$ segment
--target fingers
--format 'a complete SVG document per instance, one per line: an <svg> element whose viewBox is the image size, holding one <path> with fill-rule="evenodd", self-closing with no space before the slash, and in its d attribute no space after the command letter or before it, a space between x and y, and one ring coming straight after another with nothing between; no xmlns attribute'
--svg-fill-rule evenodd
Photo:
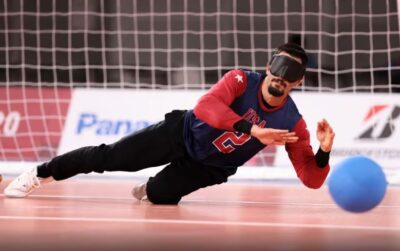
<svg viewBox="0 0 400 251"><path fill-rule="evenodd" d="M291 137L296 136L296 132L289 132L284 135L282 136L287 137Z"/></svg>
<svg viewBox="0 0 400 251"><path fill-rule="evenodd" d="M288 132L284 133L280 133L276 135L275 140L285 142L296 142L298 139L298 137L297 137L295 132Z"/></svg>
<svg viewBox="0 0 400 251"><path fill-rule="evenodd" d="M286 143L294 143L298 141L299 137L295 136L291 137L285 137L284 140Z"/></svg>
<svg viewBox="0 0 400 251"><path fill-rule="evenodd" d="M288 130L274 129L270 129L270 132L273 133L279 134L282 135L289 133L289 131Z"/></svg>
<svg viewBox="0 0 400 251"><path fill-rule="evenodd" d="M287 133L279 136L282 136L272 142L272 144L277 145L285 145L287 143L293 143L297 142L299 138L296 134L295 132L289 132L291 133Z"/></svg>
<svg viewBox="0 0 400 251"><path fill-rule="evenodd" d="M322 120L318 122L317 126L317 130L320 131L328 132L329 133L333 133L333 131L330 125L326 119L322 119Z"/></svg>
<svg viewBox="0 0 400 251"><path fill-rule="evenodd" d="M329 124L325 118L322 119L322 120L317 123L321 125L324 126L329 125Z"/></svg>
<svg viewBox="0 0 400 251"><path fill-rule="evenodd" d="M322 150L326 152L330 152L332 148L334 137L335 139L335 133L329 123L324 119L319 122L318 121L317 137L320 142L320 146Z"/></svg>
<svg viewBox="0 0 400 251"><path fill-rule="evenodd" d="M278 142L274 142L273 145L284 145L287 143L280 141Z"/></svg>
<svg viewBox="0 0 400 251"><path fill-rule="evenodd" d="M325 130L328 126L329 128L329 126L328 122L324 119L322 119L322 120L318 122L318 130Z"/></svg>
<svg viewBox="0 0 400 251"><path fill-rule="evenodd" d="M268 145L272 144L273 145L284 145L287 143L292 143L297 142L299 138L297 137L295 132L289 132L289 130L276 129L268 128L262 128L264 129L258 131L252 135L259 139L263 144Z"/></svg>
<svg viewBox="0 0 400 251"><path fill-rule="evenodd" d="M289 143L296 142L298 139L298 135L297 137L295 132L289 132L281 135L282 137L282 141Z"/></svg>
<svg viewBox="0 0 400 251"><path fill-rule="evenodd" d="M298 141L298 137L292 137L294 138L289 138L291 139L287 138L282 140L276 140L268 144L271 145L284 145L288 143L294 143Z"/></svg>

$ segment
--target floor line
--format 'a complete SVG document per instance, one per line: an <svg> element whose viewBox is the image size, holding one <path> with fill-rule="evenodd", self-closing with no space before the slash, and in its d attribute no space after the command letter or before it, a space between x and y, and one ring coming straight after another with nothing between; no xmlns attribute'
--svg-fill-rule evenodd
<svg viewBox="0 0 400 251"><path fill-rule="evenodd" d="M35 216L37 217L29 216L0 216L0 220L19 220L24 221L28 220L39 221L65 221L98 222L123 223L163 224L200 225L232 226L249 227L265 227L288 228L305 228L345 230L377 231L394 232L400 231L400 227L367 226L353 225L316 224L308 224L286 223L258 222L227 221L208 221L186 220L177 220L155 219L143 219L121 218L97 218L75 217L49 217Z"/></svg>
<svg viewBox="0 0 400 251"><path fill-rule="evenodd" d="M248 205L286 205L299 206L303 206L310 207L308 206L327 207L338 207L333 203L312 203L300 202L302 203L294 202L286 202L282 203L265 201L243 201L221 200L212 200L190 199L183 199L181 203L190 202L198 202L212 204L224 204L222 205L230 204L241 205L239 204ZM135 202L135 199L131 197L118 197L114 196L110 197L106 196L84 196L76 195L72 196L68 195L47 195L31 195L27 198L53 198L76 199L81 199L104 200L112 200L110 201L125 200ZM378 207L387 208L400 208L400 205L382 205L382 204ZM0 194L0 197L6 197L2 194ZM10 198L13 199L18 200L18 198Z"/></svg>

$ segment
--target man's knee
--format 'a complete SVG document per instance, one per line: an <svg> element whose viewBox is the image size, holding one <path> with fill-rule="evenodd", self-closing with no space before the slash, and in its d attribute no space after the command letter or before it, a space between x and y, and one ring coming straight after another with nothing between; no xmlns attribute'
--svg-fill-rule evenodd
<svg viewBox="0 0 400 251"><path fill-rule="evenodd" d="M148 200L154 204L159 204L174 205L178 204L182 197L178 195L176 195L172 193L167 189L163 189L160 187L156 185L154 185L154 183L149 182L147 183L146 192Z"/></svg>
<svg viewBox="0 0 400 251"><path fill-rule="evenodd" d="M86 173L88 173L92 171L99 173L103 173L105 171L109 170L111 165L113 164L112 149L112 145L103 144L99 144L101 145L91 147L87 149L87 154L89 157L90 163L88 163Z"/></svg>

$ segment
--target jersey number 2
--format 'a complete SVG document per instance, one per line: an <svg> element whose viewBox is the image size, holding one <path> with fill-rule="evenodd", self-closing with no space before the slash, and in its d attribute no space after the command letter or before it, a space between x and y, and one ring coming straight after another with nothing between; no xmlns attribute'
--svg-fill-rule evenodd
<svg viewBox="0 0 400 251"><path fill-rule="evenodd" d="M239 135L233 132L226 132L213 141L214 146L221 152L226 154L230 153L235 150L235 146L243 145L245 143L251 138L251 136L243 133L239 133Z"/></svg>

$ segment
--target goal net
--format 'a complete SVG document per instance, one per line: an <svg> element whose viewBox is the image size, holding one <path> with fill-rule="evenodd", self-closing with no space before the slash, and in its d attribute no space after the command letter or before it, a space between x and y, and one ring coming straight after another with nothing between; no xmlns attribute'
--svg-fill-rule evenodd
<svg viewBox="0 0 400 251"><path fill-rule="evenodd" d="M159 91L168 90L207 90L226 72L236 67L262 72L275 47L286 42L300 43L306 50L310 59L304 84L295 91L302 92L400 93L400 53L398 7L395 0L223 0L117 0L113 1L97 0L74 1L70 0L1 0L0 8L0 161L44 161L56 155L68 111L73 90L80 88L112 90L119 89ZM269 153L275 150L268 148L254 163L269 164Z"/></svg>

